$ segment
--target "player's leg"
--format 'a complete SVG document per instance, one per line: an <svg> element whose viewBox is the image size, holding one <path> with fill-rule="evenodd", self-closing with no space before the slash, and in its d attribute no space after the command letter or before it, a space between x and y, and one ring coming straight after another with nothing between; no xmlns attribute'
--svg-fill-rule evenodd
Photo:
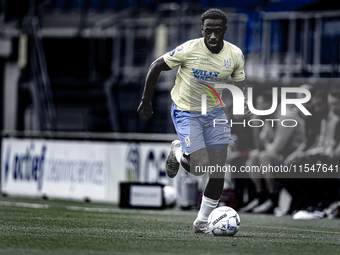
<svg viewBox="0 0 340 255"><path fill-rule="evenodd" d="M174 140L171 145L170 150L170 152L166 161L166 171L167 175L171 178L173 178L177 175L179 168L180 163L182 155L182 151L181 144L179 140Z"/></svg>
<svg viewBox="0 0 340 255"><path fill-rule="evenodd" d="M223 189L225 172L223 168L226 162L228 145L232 145L233 143L230 132L230 126L228 122L225 114L221 107L214 110L206 117L200 120L204 123L204 132L205 142L207 150L209 156L210 166L216 170L209 175L209 180L205 190L204 195L212 199L217 200L220 198ZM212 125L216 119L221 120L226 120L216 125Z"/></svg>
<svg viewBox="0 0 340 255"><path fill-rule="evenodd" d="M217 177L215 172L214 178L210 177L202 199L201 207L200 208L197 219L193 222L193 229L195 233L201 233L210 234L211 232L208 227L207 221L210 214L212 210L216 208L220 196L223 188L223 184L224 178L221 183L221 178ZM184 156L182 153L182 149L177 148L173 154L177 154L181 158L176 158L177 163L181 162L184 169L188 172L196 176L205 174L206 169L202 170L202 169L211 165L208 152L206 148L202 148L194 151L190 154ZM225 155L224 159L219 160L219 164L225 163L226 157L226 149L225 151ZM186 152L190 148L186 148L186 144L181 143ZM220 158L218 155L214 158ZM170 172L167 170L168 176Z"/></svg>
<svg viewBox="0 0 340 255"><path fill-rule="evenodd" d="M203 116L199 119L204 126L204 138L210 163L210 168L213 172L210 171L209 176L209 180L204 192L200 209L197 218L194 222L193 227L195 232L200 233L209 233L208 224L208 218L213 209L215 209L218 203L223 190L225 173L223 168L225 165L227 157L227 151L228 145L233 143L230 132L230 126L228 122L224 121L216 125L212 125L215 119L224 120L228 120L222 109L219 109L215 109L206 116Z"/></svg>
<svg viewBox="0 0 340 255"><path fill-rule="evenodd" d="M204 192L204 196L208 197L215 200L219 200L220 197L223 190L225 173L223 170L223 166L225 166L225 164L227 157L227 146L225 149L219 148L209 148L207 149L211 166L216 166L215 172L209 173L209 180L206 187ZM219 166L220 168L216 167Z"/></svg>
<svg viewBox="0 0 340 255"><path fill-rule="evenodd" d="M206 173L206 167L210 165L210 163L208 153L206 148L202 148L195 151L188 155L182 155L180 159L181 164L182 166L187 172L192 174L196 176L200 176Z"/></svg>
<svg viewBox="0 0 340 255"><path fill-rule="evenodd" d="M166 172L169 177L174 178L177 174L179 169L180 163L187 172L192 174L196 176L200 176L204 174L206 167L210 165L208 154L206 148L199 149L191 154L187 155L183 155L182 146L180 140L174 140L171 146L169 155L166 162Z"/></svg>
<svg viewBox="0 0 340 255"><path fill-rule="evenodd" d="M185 145L185 137L189 136L190 132L190 126L189 128L190 119L190 115L189 113L178 110L176 104L173 102L171 110L171 114L173 123L177 133L180 140L174 140L171 145L170 152L167 158L165 166L167 175L171 178L173 178L177 175L181 161L182 156L184 152L183 149ZM182 141L183 147L181 144Z"/></svg>
<svg viewBox="0 0 340 255"><path fill-rule="evenodd" d="M185 170L195 175L200 175L205 174L196 170L196 172L193 170L209 165L209 158L205 148L205 144L203 134L203 128L200 122L189 112L177 110L177 106L173 103L172 110L172 118L176 131L178 135L179 139L172 142L170 152L166 162L166 170L167 174L170 178L174 178L177 174L179 169L179 166L181 163ZM198 167L198 168L191 169L192 164ZM191 139L191 137L195 137L195 139Z"/></svg>
<svg viewBox="0 0 340 255"><path fill-rule="evenodd" d="M215 167L213 172L209 172L209 179L203 194L201 206L196 219L193 224L193 228L194 232L199 233L210 233L208 226L208 218L210 214L217 206L221 195L223 190L225 172L223 171L223 167L225 164L227 156L227 145L224 149L220 148L208 148L207 153L209 156L210 166Z"/></svg>
<svg viewBox="0 0 340 255"><path fill-rule="evenodd" d="M209 179L203 195L202 200L201 206L196 219L193 224L193 229L195 233L203 233L210 234L211 232L208 227L208 218L213 209L215 209L218 203L221 194L223 189L224 181L224 172L217 169L214 173L209 173ZM194 175L198 176L206 173L206 167L213 166L220 166L221 170L224 165L227 157L227 146L223 149L219 148L212 148L208 149L204 148L199 149L193 152L189 155L183 156L181 158L181 163L185 170Z"/></svg>

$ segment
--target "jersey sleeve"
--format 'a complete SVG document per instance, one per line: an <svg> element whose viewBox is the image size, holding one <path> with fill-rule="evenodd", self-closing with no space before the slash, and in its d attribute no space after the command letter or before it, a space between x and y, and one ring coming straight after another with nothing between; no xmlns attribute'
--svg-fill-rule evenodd
<svg viewBox="0 0 340 255"><path fill-rule="evenodd" d="M234 70L232 74L231 73L231 78L235 81L237 82L245 80L244 63L244 56L241 50L240 49L237 53L236 61L236 65Z"/></svg>
<svg viewBox="0 0 340 255"><path fill-rule="evenodd" d="M172 69L173 69L181 65L183 65L186 59L186 44L182 44L172 51L169 52L162 56L166 64Z"/></svg>

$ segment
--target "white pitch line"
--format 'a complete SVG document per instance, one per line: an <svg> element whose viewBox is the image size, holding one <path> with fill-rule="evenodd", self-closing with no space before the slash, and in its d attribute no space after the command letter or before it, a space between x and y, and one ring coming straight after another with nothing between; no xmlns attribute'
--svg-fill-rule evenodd
<svg viewBox="0 0 340 255"><path fill-rule="evenodd" d="M155 215L161 214L162 215L176 215L180 216L191 215L192 212L170 211L164 211L160 210L158 211L150 210L152 211L147 210L131 209L106 208L92 208L88 207L68 206L64 206L66 207L61 207L68 210L79 211L95 212L114 213L126 213L135 214L139 213ZM11 206L22 207L40 209L45 209L54 207L46 204L38 204L30 203L16 202L0 201L0 205L7 206Z"/></svg>
<svg viewBox="0 0 340 255"><path fill-rule="evenodd" d="M0 201L0 205L9 206L25 207L28 208L45 209L49 208L50 206L46 204L38 204L28 203L18 202L14 202Z"/></svg>
<svg viewBox="0 0 340 255"><path fill-rule="evenodd" d="M79 211L98 212L103 212L118 213L122 213L126 214L127 213L134 214L138 213L156 215L160 215L158 214L165 215L178 215L180 216L191 215L191 212L170 211L161 211L163 210L157 211L151 211L140 209L131 210L133 209L126 209L106 208L92 208L86 207L70 206L66 206L66 209L70 210Z"/></svg>

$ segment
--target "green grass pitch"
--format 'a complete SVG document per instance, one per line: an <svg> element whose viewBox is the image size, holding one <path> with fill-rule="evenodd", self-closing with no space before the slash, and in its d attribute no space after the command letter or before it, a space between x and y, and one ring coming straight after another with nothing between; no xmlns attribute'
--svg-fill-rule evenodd
<svg viewBox="0 0 340 255"><path fill-rule="evenodd" d="M182 211L178 209L159 210L144 210L122 209L112 205L102 204L1 197L0 195L0 254L73 254L77 255L86 254L177 254L290 254L340 254L340 220L331 220L323 219L319 220L301 221L294 220L289 216L277 217L270 215L240 214L241 220L241 226L239 232L233 237L218 237L210 235L195 234L192 230L192 223L197 213L196 211Z"/></svg>

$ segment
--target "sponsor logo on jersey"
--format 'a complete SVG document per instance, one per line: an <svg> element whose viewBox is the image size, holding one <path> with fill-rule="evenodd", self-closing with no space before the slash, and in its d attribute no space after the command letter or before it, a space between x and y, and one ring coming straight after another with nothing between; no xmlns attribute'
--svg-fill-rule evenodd
<svg viewBox="0 0 340 255"><path fill-rule="evenodd" d="M210 61L210 58L197 57L198 60L201 60Z"/></svg>
<svg viewBox="0 0 340 255"><path fill-rule="evenodd" d="M216 72L203 70L192 68L194 76L194 78L199 79L205 81L215 81L219 74L219 72Z"/></svg>

